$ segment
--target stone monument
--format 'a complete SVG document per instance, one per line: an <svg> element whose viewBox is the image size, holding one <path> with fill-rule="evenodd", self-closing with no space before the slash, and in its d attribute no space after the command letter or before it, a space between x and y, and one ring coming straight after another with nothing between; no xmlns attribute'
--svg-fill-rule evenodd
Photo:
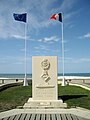
<svg viewBox="0 0 90 120"><path fill-rule="evenodd" d="M55 56L35 56L33 57L32 58L32 98L29 98L28 102L26 104L25 102L24 108L62 108L67 107L66 103L62 103L64 102L62 100L58 100L58 96L57 79L57 57Z"/></svg>

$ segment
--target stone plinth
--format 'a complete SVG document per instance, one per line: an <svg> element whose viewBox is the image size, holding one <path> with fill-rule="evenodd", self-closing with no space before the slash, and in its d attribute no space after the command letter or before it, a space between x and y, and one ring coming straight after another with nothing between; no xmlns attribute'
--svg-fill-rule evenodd
<svg viewBox="0 0 90 120"><path fill-rule="evenodd" d="M46 109L51 108L67 108L67 104L65 102L64 104L62 100L34 100L31 98L30 97L27 103L25 103L24 108L26 109L35 108L40 109L41 108L43 109L48 108Z"/></svg>

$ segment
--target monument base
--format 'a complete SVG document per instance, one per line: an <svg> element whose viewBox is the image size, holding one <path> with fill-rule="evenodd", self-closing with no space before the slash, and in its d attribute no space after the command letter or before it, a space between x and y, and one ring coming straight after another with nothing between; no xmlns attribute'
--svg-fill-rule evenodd
<svg viewBox="0 0 90 120"><path fill-rule="evenodd" d="M61 100L34 100L31 98L29 98L27 102L27 103L24 104L23 108L28 109L34 108L37 109L44 108L42 109L49 108L67 108L67 104L66 103L62 103L64 102L60 99Z"/></svg>

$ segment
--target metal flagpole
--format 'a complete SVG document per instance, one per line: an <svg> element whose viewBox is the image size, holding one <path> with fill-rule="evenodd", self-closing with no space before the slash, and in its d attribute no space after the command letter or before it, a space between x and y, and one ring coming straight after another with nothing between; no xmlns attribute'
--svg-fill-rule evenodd
<svg viewBox="0 0 90 120"><path fill-rule="evenodd" d="M52 15L50 19L53 20L59 20L60 23L61 21L62 31L62 67L63 75L62 82L62 86L65 86L65 82L64 73L64 41L63 37L64 39L63 34L63 14L61 13L57 14L53 14L53 17Z"/></svg>
<svg viewBox="0 0 90 120"><path fill-rule="evenodd" d="M63 31L64 33L63 28L63 22L61 23L62 29L62 65L63 75L62 82L62 86L65 86L65 82L64 73L64 42ZM63 13L62 15L62 20L63 18Z"/></svg>
<svg viewBox="0 0 90 120"><path fill-rule="evenodd" d="M23 86L28 86L27 77L27 53L26 55L27 51L27 48L26 50L27 44L27 21L25 24L25 74Z"/></svg>

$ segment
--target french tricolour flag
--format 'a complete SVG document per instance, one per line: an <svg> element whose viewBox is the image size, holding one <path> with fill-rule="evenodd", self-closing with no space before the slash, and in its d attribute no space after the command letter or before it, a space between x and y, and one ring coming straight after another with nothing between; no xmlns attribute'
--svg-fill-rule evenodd
<svg viewBox="0 0 90 120"><path fill-rule="evenodd" d="M50 19L53 20L57 20L61 22L62 22L62 13L58 13L60 14L53 14Z"/></svg>

